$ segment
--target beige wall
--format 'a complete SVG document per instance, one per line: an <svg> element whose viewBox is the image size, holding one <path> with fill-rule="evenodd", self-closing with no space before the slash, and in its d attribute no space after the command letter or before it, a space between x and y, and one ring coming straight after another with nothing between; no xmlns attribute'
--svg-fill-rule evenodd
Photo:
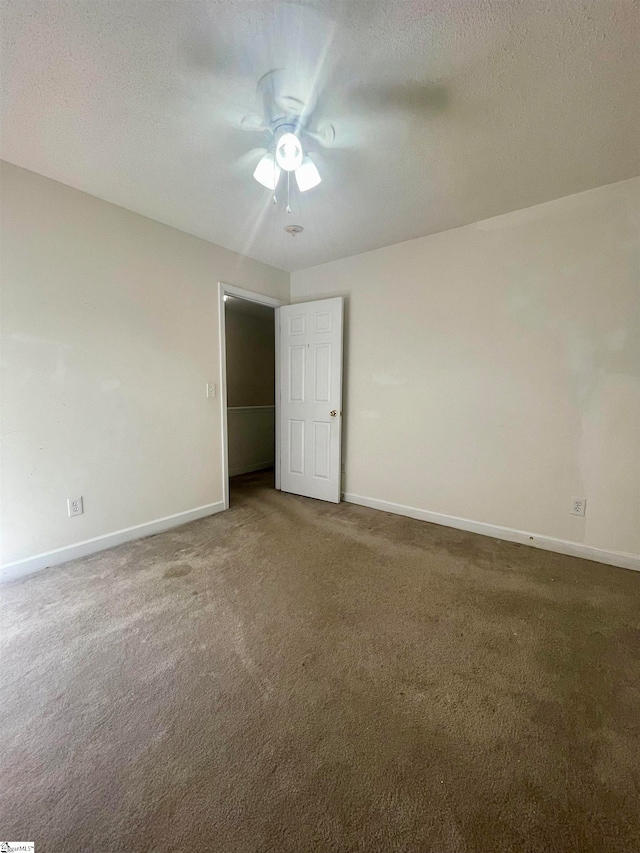
<svg viewBox="0 0 640 853"><path fill-rule="evenodd" d="M227 396L229 407L274 405L275 397L275 330L274 311L270 312L271 316L256 316L227 308L225 328L226 338Z"/></svg>
<svg viewBox="0 0 640 853"><path fill-rule="evenodd" d="M291 274L294 301L341 294L347 296L345 344L345 488L348 493L628 553L640 553L639 367L638 204L640 180L613 185L473 225ZM219 381L216 284L219 280L287 300L289 275L26 171L2 162L0 169L2 200L2 563L6 563L221 500L220 399L205 398L205 382ZM85 515L68 519L66 498L84 495ZM571 496L587 496L586 518L569 515Z"/></svg>
<svg viewBox="0 0 640 853"><path fill-rule="evenodd" d="M2 211L2 562L6 563L221 500L220 397L206 399L206 382L219 382L217 296L218 280L286 300L289 292L289 275L30 172L2 162L0 176ZM66 497L84 496L85 515L68 519Z"/></svg>
<svg viewBox="0 0 640 853"><path fill-rule="evenodd" d="M345 368L345 492L634 555L640 552L640 455L638 230L640 179L604 187L469 226L378 250L291 274L292 302L337 295L346 295ZM586 518L569 513L571 497L587 496Z"/></svg>

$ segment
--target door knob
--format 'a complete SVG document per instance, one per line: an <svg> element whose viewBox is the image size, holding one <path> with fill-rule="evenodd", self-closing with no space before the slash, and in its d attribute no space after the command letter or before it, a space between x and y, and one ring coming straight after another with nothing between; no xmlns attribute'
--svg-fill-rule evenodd
<svg viewBox="0 0 640 853"><path fill-rule="evenodd" d="M336 410L332 410L330 413L331 418L332 417L336 417L337 416L337 412Z"/></svg>

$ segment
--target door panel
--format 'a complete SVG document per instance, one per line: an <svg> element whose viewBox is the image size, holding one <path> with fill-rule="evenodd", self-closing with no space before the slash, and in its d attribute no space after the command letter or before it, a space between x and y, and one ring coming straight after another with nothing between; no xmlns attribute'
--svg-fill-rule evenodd
<svg viewBox="0 0 640 853"><path fill-rule="evenodd" d="M288 455L289 463L289 472L295 475L304 475L305 472L304 467L305 456L304 449L304 439L305 425L304 421L290 419L288 424L289 428L289 451Z"/></svg>
<svg viewBox="0 0 640 853"><path fill-rule="evenodd" d="M330 425L325 422L314 422L313 463L313 470L314 476L325 480L329 479L330 473L330 452L331 448L330 435Z"/></svg>
<svg viewBox="0 0 640 853"><path fill-rule="evenodd" d="M304 345L294 345L289 347L289 403L295 402L304 403L306 349Z"/></svg>
<svg viewBox="0 0 640 853"><path fill-rule="evenodd" d="M340 502L341 456L341 437L343 302L342 297L327 299L278 308L280 336L280 385L282 392L280 403L280 487L284 491L335 502Z"/></svg>
<svg viewBox="0 0 640 853"><path fill-rule="evenodd" d="M314 346L314 403L330 403L331 373L331 344L326 343Z"/></svg>

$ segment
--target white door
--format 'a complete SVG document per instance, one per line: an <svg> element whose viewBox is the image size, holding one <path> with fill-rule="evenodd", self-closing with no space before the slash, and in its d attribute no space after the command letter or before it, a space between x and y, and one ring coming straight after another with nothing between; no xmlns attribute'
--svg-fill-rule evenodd
<svg viewBox="0 0 640 853"><path fill-rule="evenodd" d="M279 307L280 354L279 358L280 392L279 442L280 446L280 486L283 491L340 503L343 306L342 297Z"/></svg>

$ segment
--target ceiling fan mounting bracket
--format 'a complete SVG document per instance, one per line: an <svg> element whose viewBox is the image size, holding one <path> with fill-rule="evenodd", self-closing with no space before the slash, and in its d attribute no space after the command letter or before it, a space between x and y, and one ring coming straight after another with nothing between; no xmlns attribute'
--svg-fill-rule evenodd
<svg viewBox="0 0 640 853"><path fill-rule="evenodd" d="M301 126L298 121L292 121L289 119L284 120L277 120L273 123L272 132L273 138L277 146L278 139L286 133L293 133L296 137L301 138L303 134Z"/></svg>

